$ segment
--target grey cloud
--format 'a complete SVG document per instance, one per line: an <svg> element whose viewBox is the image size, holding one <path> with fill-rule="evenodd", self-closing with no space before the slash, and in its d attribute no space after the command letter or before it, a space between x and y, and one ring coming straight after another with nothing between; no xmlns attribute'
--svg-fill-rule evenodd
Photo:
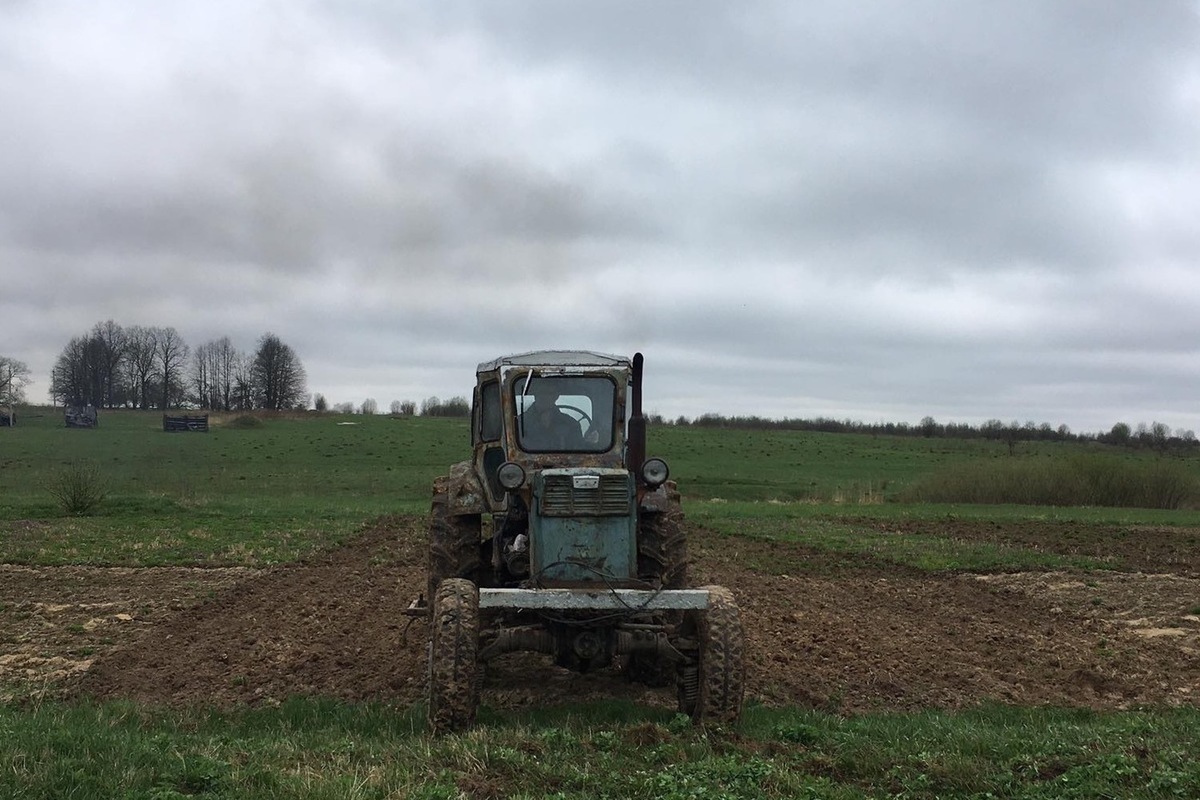
<svg viewBox="0 0 1200 800"><path fill-rule="evenodd" d="M270 328L301 352L313 389L335 401L463 394L475 363L499 353L559 345L648 353L657 411L846 416L865 418L1004 417L1099 427L1171 413L1170 425L1197 426L1190 403L1200 282L1192 274L1200 242L1194 226L1199 22L1194 4L1075 1L847 3L808 3L330 3L173 6L34 4L0 6L0 99L11 112L0 119L1 350L45 374L59 347L98 320L177 326L193 345L229 333L244 348ZM204 276L194 295L167 298L149 277Z"/></svg>

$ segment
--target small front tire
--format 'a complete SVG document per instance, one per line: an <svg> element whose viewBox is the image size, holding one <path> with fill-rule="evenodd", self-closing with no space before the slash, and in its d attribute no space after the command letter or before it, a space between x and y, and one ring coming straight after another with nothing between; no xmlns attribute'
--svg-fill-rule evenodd
<svg viewBox="0 0 1200 800"><path fill-rule="evenodd" d="M744 653L744 635L738 608L731 592L722 586L708 586L709 604L705 611L689 612L684 626L698 639L698 662L681 667L679 678L679 707L681 712L690 715L696 724L736 722L740 717L743 705L745 672Z"/></svg>
<svg viewBox="0 0 1200 800"><path fill-rule="evenodd" d="M473 724L478 704L477 662L479 642L479 590L469 579L449 578L439 584L434 598L430 637L429 682L429 722L431 732L435 735L466 730Z"/></svg>

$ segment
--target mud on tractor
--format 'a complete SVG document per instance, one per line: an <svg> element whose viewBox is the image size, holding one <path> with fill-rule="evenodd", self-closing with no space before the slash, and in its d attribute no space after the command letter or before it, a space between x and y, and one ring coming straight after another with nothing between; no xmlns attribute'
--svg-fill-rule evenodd
<svg viewBox="0 0 1200 800"><path fill-rule="evenodd" d="M689 588L686 540L679 493L662 458L646 458L646 421L642 412L642 355L629 358L582 351L541 351L499 358L479 365L472 409L472 459L456 464L434 483L429 528L428 603L419 598L413 610L430 618L429 719L434 733L465 729L474 722L484 667L490 660L515 651L541 652L573 671L620 667L631 679L654 686L676 685L680 710L697 722L731 722L740 715L743 696L743 631L732 593L720 586Z"/></svg>

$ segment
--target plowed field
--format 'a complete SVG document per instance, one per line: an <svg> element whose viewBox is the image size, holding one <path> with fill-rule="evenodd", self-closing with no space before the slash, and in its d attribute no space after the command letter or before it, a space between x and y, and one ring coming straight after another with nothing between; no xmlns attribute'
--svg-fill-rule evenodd
<svg viewBox="0 0 1200 800"><path fill-rule="evenodd" d="M748 640L748 700L845 712L961 707L983 701L1116 708L1150 704L1200 704L1200 555L1173 531L1151 531L1110 547L1151 548L1136 572L931 574L842 555L834 557L793 545L721 537L701 529L691 532L694 582L729 585L741 607ZM410 704L424 697L425 624L401 613L424 586L423 519L403 517L382 520L348 544L302 562L265 570L45 568L0 566L0 696L19 699L83 695L172 705L273 703L298 694ZM503 710L613 695L673 707L673 691L640 688L613 671L581 676L561 671L539 657L514 654L489 668L482 703ZM958 525L954 529L925 525L923 532L1014 543L1063 553L1088 551L1104 544L1049 525Z"/></svg>

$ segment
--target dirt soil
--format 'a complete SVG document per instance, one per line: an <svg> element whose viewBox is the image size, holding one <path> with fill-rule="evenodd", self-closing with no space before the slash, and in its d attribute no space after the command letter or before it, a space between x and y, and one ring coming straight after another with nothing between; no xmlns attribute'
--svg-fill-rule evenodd
<svg viewBox="0 0 1200 800"><path fill-rule="evenodd" d="M1156 531L1129 540L1129 552L1155 552L1162 560L1133 561L1136 572L935 574L782 544L722 537L702 529L692 531L693 573L698 582L727 584L741 607L748 640L748 700L844 712L964 707L984 701L1110 708L1155 704L1200 705L1200 556L1183 533ZM271 704L296 694L378 700L404 706L424 699L426 625L401 613L424 586L423 519L397 517L380 521L348 544L295 564L265 570L38 568L0 566L0 697L22 701L44 696L122 697L155 704ZM612 670L581 676L558 669L539 656L513 654L488 668L482 703L502 710L614 695L673 708L673 690L641 688ZM1094 548L1048 525L947 523L946 531L924 522L921 532L1003 541L1053 550Z"/></svg>

